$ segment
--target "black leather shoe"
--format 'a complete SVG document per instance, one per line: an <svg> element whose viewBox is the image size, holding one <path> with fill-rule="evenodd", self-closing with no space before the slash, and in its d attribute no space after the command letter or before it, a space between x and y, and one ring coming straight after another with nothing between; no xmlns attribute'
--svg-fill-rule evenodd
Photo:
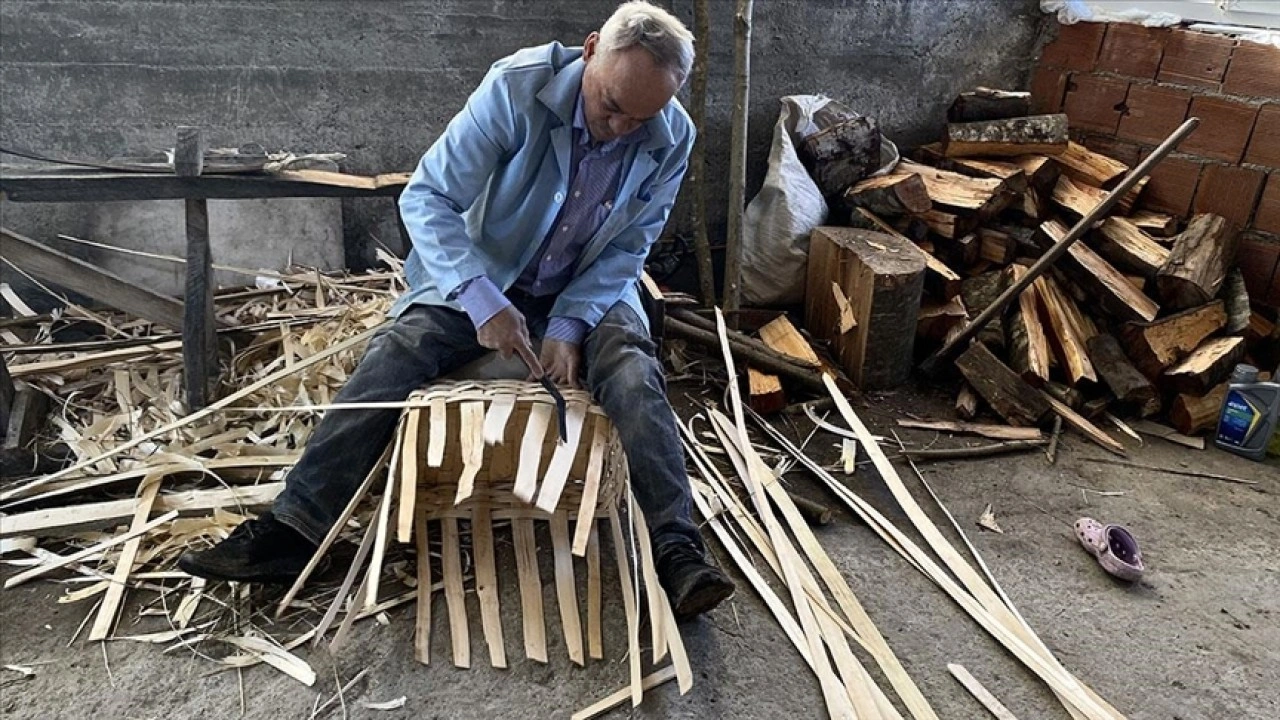
<svg viewBox="0 0 1280 720"><path fill-rule="evenodd" d="M271 583L290 583L299 575L316 551L317 547L295 530L275 519L269 510L257 518L248 520L234 529L228 538L205 552L187 552L177 560L179 568L188 574L213 580Z"/></svg>
<svg viewBox="0 0 1280 720"><path fill-rule="evenodd" d="M660 582L667 593L677 622L684 622L711 610L733 595L736 587L723 571L707 562L703 551L690 542L678 542L660 547L657 551L656 570Z"/></svg>

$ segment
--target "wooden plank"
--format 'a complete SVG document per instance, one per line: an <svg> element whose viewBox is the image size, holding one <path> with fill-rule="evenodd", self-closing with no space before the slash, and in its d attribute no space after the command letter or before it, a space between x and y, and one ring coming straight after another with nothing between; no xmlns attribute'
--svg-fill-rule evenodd
<svg viewBox="0 0 1280 720"><path fill-rule="evenodd" d="M1181 309L1200 306L1216 298L1229 270L1234 266L1240 238L1240 232L1231 222L1220 216L1209 214L1200 214L1192 218L1183 233L1177 237L1166 261L1157 272L1156 282L1161 298L1169 307Z"/></svg>
<svg viewBox="0 0 1280 720"><path fill-rule="evenodd" d="M550 525L554 556L555 582L562 629L569 657L572 662L580 666L584 665L585 661L580 611L577 601L576 586L566 512L554 512L551 517Z"/></svg>
<svg viewBox="0 0 1280 720"><path fill-rule="evenodd" d="M182 345L180 339L141 346L125 348L75 356L67 358L17 364L10 367L12 377L21 378L49 374L59 374L75 370L101 366L109 363L133 360L151 355L180 349Z"/></svg>
<svg viewBox="0 0 1280 720"><path fill-rule="evenodd" d="M1056 413L1067 423L1081 432L1092 441L1112 453L1122 456L1127 454L1123 446L1104 432L1099 429L1085 418L1077 413L1064 403L1047 393L1041 391L1042 396Z"/></svg>
<svg viewBox="0 0 1280 720"><path fill-rule="evenodd" d="M1154 379L1166 368L1185 357L1205 340L1225 326L1227 318L1222 301L1218 300L1202 306L1171 315L1149 323L1130 323L1123 326L1120 338L1125 347L1127 355L1148 378Z"/></svg>
<svg viewBox="0 0 1280 720"><path fill-rule="evenodd" d="M1246 348L1244 339L1240 337L1222 337L1208 340L1177 364L1165 371L1164 379L1169 387L1179 394L1201 396L1205 395L1213 388L1228 380L1237 363L1243 360Z"/></svg>
<svg viewBox="0 0 1280 720"><path fill-rule="evenodd" d="M444 591L449 618L453 665L463 669L470 667L470 640L461 565L458 520L452 517L443 517L441 521L443 542L442 551L443 574L445 586Z"/></svg>
<svg viewBox="0 0 1280 720"><path fill-rule="evenodd" d="M382 499L374 516L372 529L376 535L367 576L363 583L365 591L357 596L363 601L358 606L352 605L357 611L376 604L379 593L383 563L388 545L391 507L395 499L396 477L393 472L388 472ZM339 634L335 636L335 643L342 633L340 628Z"/></svg>
<svg viewBox="0 0 1280 720"><path fill-rule="evenodd" d="M1006 421L1015 426L1033 426L1038 424L1050 408L1042 396L1005 365L983 344L975 343L956 359L956 366L976 392Z"/></svg>
<svg viewBox="0 0 1280 720"><path fill-rule="evenodd" d="M527 518L516 518L511 521L521 599L523 638L526 659L547 663L546 636L542 592L533 521Z"/></svg>
<svg viewBox="0 0 1280 720"><path fill-rule="evenodd" d="M1066 114L1051 114L964 123L949 123L943 142L943 151L947 157L975 156L1017 156L1031 154L1058 155L1068 149L1068 122Z"/></svg>
<svg viewBox="0 0 1280 720"><path fill-rule="evenodd" d="M177 517L177 511L172 511L129 531L66 556L60 556L56 559L41 564L14 575L4 581L3 588L9 589L58 569L74 563L143 535Z"/></svg>
<svg viewBox="0 0 1280 720"><path fill-rule="evenodd" d="M418 407L405 410L398 430L392 441L395 447L389 472L398 474L400 481L397 538L400 543L409 543L416 516L415 508L418 489L418 469L420 460L421 420L424 411ZM401 463L397 463L397 459L401 459Z"/></svg>
<svg viewBox="0 0 1280 720"><path fill-rule="evenodd" d="M426 508L419 507L414 516L414 537L416 545L416 567L417 577L414 643L414 657L416 661L425 665L430 663L430 640L432 617L432 583L430 549Z"/></svg>
<svg viewBox="0 0 1280 720"><path fill-rule="evenodd" d="M491 514L488 502L477 502L472 511L471 532L475 563L475 573L476 593L480 603L482 627L488 648L491 666L498 668L507 668L501 618L500 599Z"/></svg>
<svg viewBox="0 0 1280 720"><path fill-rule="evenodd" d="M6 228L0 228L0 233L4 238L4 257L32 275L91 298L115 308L174 330L182 328L184 313L182 302L144 287L136 285L99 266L61 252Z"/></svg>
<svg viewBox="0 0 1280 720"><path fill-rule="evenodd" d="M938 421L924 421L904 419L898 419L898 425L902 427L981 436L1001 440L1043 440L1043 433L1037 428L1013 427L997 425L960 422Z"/></svg>
<svg viewBox="0 0 1280 720"><path fill-rule="evenodd" d="M957 680L998 720L1017 720L1017 718L976 679L960 664L948 664L948 669Z"/></svg>
<svg viewBox="0 0 1280 720"><path fill-rule="evenodd" d="M49 173L27 169L0 172L0 188L9 200L16 202L89 202L190 199L254 199L288 197L396 197L404 190L404 184L386 184L372 190L368 189L302 181L271 175L203 175L193 178L147 173L113 172L61 168Z"/></svg>
<svg viewBox="0 0 1280 720"><path fill-rule="evenodd" d="M100 604L98 613L89 634L89 641L106 639L110 635L115 624L120 604L123 599L129 577L141 546L142 536L138 536L125 543L116 562L116 567ZM162 477L150 473L140 482L136 509L131 524L131 530L137 530L147 523L161 485Z"/></svg>

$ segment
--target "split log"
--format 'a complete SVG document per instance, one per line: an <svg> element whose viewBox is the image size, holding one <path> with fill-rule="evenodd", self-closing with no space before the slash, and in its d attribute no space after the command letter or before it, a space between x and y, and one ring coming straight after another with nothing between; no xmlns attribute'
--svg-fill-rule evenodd
<svg viewBox="0 0 1280 720"><path fill-rule="evenodd" d="M979 403L979 399L976 393L968 383L962 383L955 405L957 416L964 420L973 420L977 415Z"/></svg>
<svg viewBox="0 0 1280 720"><path fill-rule="evenodd" d="M1051 410L1044 396L1027 384L1002 362L983 343L975 343L956 359L956 366L972 388L1009 424L1017 426L1035 426Z"/></svg>
<svg viewBox="0 0 1280 720"><path fill-rule="evenodd" d="M972 177L998 179L1003 181L1007 190L1016 193L1024 192L1029 186L1027 175L1023 168L1011 161L986 158L949 158L944 155L940 143L932 143L920 147L915 155L919 160L931 166Z"/></svg>
<svg viewBox="0 0 1280 720"><path fill-rule="evenodd" d="M1181 434L1190 436L1216 427L1220 413L1221 406L1229 388L1229 383L1223 383L1202 396L1182 394L1176 396L1169 410L1169 420Z"/></svg>
<svg viewBox="0 0 1280 720"><path fill-rule="evenodd" d="M1118 341L1112 335L1100 334L1088 340L1087 347L1090 358L1096 370L1118 400L1134 408L1144 417L1154 414L1160 407L1160 400L1155 387L1142 373L1137 370L1124 353Z"/></svg>
<svg viewBox="0 0 1280 720"><path fill-rule="evenodd" d="M1084 407L1085 403L1085 399L1083 393L1074 388L1057 381L1048 381L1041 389L1050 396L1073 409L1078 410Z"/></svg>
<svg viewBox="0 0 1280 720"><path fill-rule="evenodd" d="M922 221L931 233L943 238L956 238L972 232L980 223L978 216L965 216L949 213L935 208L913 216Z"/></svg>
<svg viewBox="0 0 1280 720"><path fill-rule="evenodd" d="M748 366L749 405L752 409L763 415L769 415L777 412L786 406L787 399L779 376L759 371Z"/></svg>
<svg viewBox="0 0 1280 720"><path fill-rule="evenodd" d="M730 345L736 355L768 372L780 375L796 382L810 390L816 390L819 386L826 389L816 370L803 367L793 361L766 348L762 351L747 343L740 337L730 337ZM720 342L717 333L680 321L669 315L664 323L668 334L711 348L720 348Z"/></svg>
<svg viewBox="0 0 1280 720"><path fill-rule="evenodd" d="M979 257L983 259L999 265L1007 265L1013 261L1017 255L1018 247L1018 240L1007 233L990 228L980 228L978 232L979 244Z"/></svg>
<svg viewBox="0 0 1280 720"><path fill-rule="evenodd" d="M1088 331L1078 307L1050 275L1046 274L1036 279L1032 285L1039 295L1041 309L1048 322L1059 360L1073 386L1084 380L1097 383L1097 376L1088 355L1086 344L1089 338Z"/></svg>
<svg viewBox="0 0 1280 720"><path fill-rule="evenodd" d="M968 321L968 312L961 297L957 297L945 302L929 300L923 302L917 319L916 332L917 338L940 343L958 326L961 326Z"/></svg>
<svg viewBox="0 0 1280 720"><path fill-rule="evenodd" d="M825 197L837 197L851 186L866 178L880 166L880 151L881 137L878 124L873 117L859 116L830 126L808 137L801 143L798 154Z"/></svg>
<svg viewBox="0 0 1280 720"><path fill-rule="evenodd" d="M1044 155L1024 155L1009 159L1012 164L1022 169L1027 179L1029 187L1044 192L1051 191L1061 173L1061 167L1049 157Z"/></svg>
<svg viewBox="0 0 1280 720"><path fill-rule="evenodd" d="M1003 293L1009 285L1009 279L1003 272L994 271L965 279L962 284L962 298L967 309L972 313L977 314L982 312ZM977 334L978 341L1003 352L1005 348L1004 321L1002 317L997 317Z"/></svg>
<svg viewBox="0 0 1280 720"><path fill-rule="evenodd" d="M1179 363L1166 371L1164 377L1171 388L1177 393L1200 396L1205 394L1212 388L1228 379L1237 363L1244 357L1245 343L1242 337L1223 337L1206 341Z"/></svg>
<svg viewBox="0 0 1280 720"><path fill-rule="evenodd" d="M1107 193L1101 189L1071 180L1068 176L1062 175L1057 179L1051 195L1053 202L1077 216L1082 217L1086 215L1102 202ZM1139 194L1145 186L1145 182L1141 182L1121 198L1116 207L1120 214L1128 215Z"/></svg>
<svg viewBox="0 0 1280 720"><path fill-rule="evenodd" d="M1097 299L1103 309L1118 319L1126 321L1153 321L1160 310L1158 305L1128 282L1122 274L1084 244L1077 242L1069 247L1064 268L1068 273L1084 290ZM1041 224L1042 236L1037 238L1047 250L1066 236L1068 229L1056 220L1050 220Z"/></svg>
<svg viewBox="0 0 1280 720"><path fill-rule="evenodd" d="M1051 352L1045 332L1039 316L1039 295L1034 283L1019 295L1017 308L1010 316L1008 326L1010 365L1024 380L1038 387L1048 381L1050 376ZM1012 265L1008 270L1011 282L1017 282L1026 272L1026 268L1020 265Z"/></svg>
<svg viewBox="0 0 1280 720"><path fill-rule="evenodd" d="M1069 407L1051 396L1042 393L1042 397L1049 403L1052 408L1064 421L1084 434L1092 441L1110 452L1122 456L1126 456L1126 451L1122 445Z"/></svg>
<svg viewBox="0 0 1280 720"><path fill-rule="evenodd" d="M762 342L768 347L803 364L824 368L826 365L791 322L786 315L781 315L763 326L758 331Z"/></svg>
<svg viewBox="0 0 1280 720"><path fill-rule="evenodd" d="M958 274L924 248L920 248L926 262L926 287L931 294L944 299L954 298L961 293L962 279ZM906 242L913 242L904 235L864 208L859 208L854 215L855 220L868 225L872 228L901 239Z"/></svg>
<svg viewBox="0 0 1280 720"><path fill-rule="evenodd" d="M1158 270L1168 259L1171 253L1129 220L1118 217L1109 217L1103 221L1096 236L1099 254L1118 267L1136 272L1146 279L1154 279Z"/></svg>
<svg viewBox="0 0 1280 720"><path fill-rule="evenodd" d="M925 185L926 190L936 209L946 212L960 212L976 214L983 218L995 216L1008 204L1007 189L1003 180L992 178L977 178L904 160L895 169L891 176L918 174Z"/></svg>
<svg viewBox="0 0 1280 720"><path fill-rule="evenodd" d="M939 237L935 241L936 254L947 264L952 267L968 268L980 260L981 241L976 233L971 233L953 238Z"/></svg>
<svg viewBox="0 0 1280 720"><path fill-rule="evenodd" d="M1189 310L1149 323L1128 323L1121 330L1121 339L1126 349L1126 353L1142 373L1152 379L1158 377L1163 370L1188 355L1207 338L1222 329L1228 321L1222 301L1215 301L1200 307Z"/></svg>
<svg viewBox="0 0 1280 720"><path fill-rule="evenodd" d="M965 123L949 123L944 140L944 153L949 157L974 156L1017 156L1029 154L1057 155L1065 151L1068 143L1068 120L1066 114L1054 114Z"/></svg>
<svg viewBox="0 0 1280 720"><path fill-rule="evenodd" d="M1154 236L1165 238L1173 236L1177 233L1177 219L1172 215L1145 210L1139 210L1130 214L1127 219L1144 231Z"/></svg>
<svg viewBox="0 0 1280 720"><path fill-rule="evenodd" d="M1259 312L1254 311L1250 314L1248 324L1243 334L1250 346L1264 342L1272 338L1276 335L1277 325L1271 321Z"/></svg>
<svg viewBox="0 0 1280 720"><path fill-rule="evenodd" d="M1161 298L1169 306L1175 308L1197 307L1209 302L1218 295L1228 270L1234 266L1239 242L1239 232L1228 219L1212 214L1201 214L1191 218L1187 227L1176 239L1167 261L1158 271L1156 281Z"/></svg>
<svg viewBox="0 0 1280 720"><path fill-rule="evenodd" d="M880 215L893 216L912 213L922 213L931 209L932 203L923 180L915 173L902 175L888 175L869 178L851 186L841 195L843 206L851 211L855 208L864 208Z"/></svg>
<svg viewBox="0 0 1280 720"><path fill-rule="evenodd" d="M1242 334L1248 329L1252 313L1250 299L1243 275L1239 267L1233 267L1229 271L1223 285L1220 296L1224 302L1224 306L1228 319L1225 330L1229 334Z"/></svg>
<svg viewBox="0 0 1280 720"><path fill-rule="evenodd" d="M1074 181L1095 187L1108 189L1129 171L1129 167L1123 163L1101 154L1097 153L1078 143L1068 142L1066 150L1052 158L1060 165L1063 172Z"/></svg>
<svg viewBox="0 0 1280 720"><path fill-rule="evenodd" d="M1007 91L980 87L971 92L960 93L953 102L947 112L947 121L953 123L965 123L1025 117L1031 114L1030 107L1031 93L1023 91Z"/></svg>
<svg viewBox="0 0 1280 720"><path fill-rule="evenodd" d="M833 283L842 288L854 311L856 324L849 332L840 332L841 310L830 293L810 292L806 296L805 321L811 332L821 339L830 340L833 353L858 388L879 389L892 387L906 380L911 370L914 333L902 330L912 327L919 312L926 264L924 256L910 241L894 235L851 228L819 227L812 232L807 282L810 288L830 287Z"/></svg>

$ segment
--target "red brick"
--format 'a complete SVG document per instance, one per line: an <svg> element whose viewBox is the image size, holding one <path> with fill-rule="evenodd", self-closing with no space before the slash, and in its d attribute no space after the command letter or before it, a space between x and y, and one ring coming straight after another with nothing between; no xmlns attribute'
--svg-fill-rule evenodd
<svg viewBox="0 0 1280 720"><path fill-rule="evenodd" d="M1057 38L1043 48L1040 61L1042 65L1070 70L1091 70L1098 55L1107 26L1101 23L1080 22L1070 25L1060 25Z"/></svg>
<svg viewBox="0 0 1280 720"><path fill-rule="evenodd" d="M1248 41L1241 41L1234 52L1225 77L1224 91L1230 94L1261 97L1280 98L1280 48Z"/></svg>
<svg viewBox="0 0 1280 720"><path fill-rule="evenodd" d="M1212 87L1216 87L1222 82L1236 42L1232 37L1180 29L1175 29L1165 44L1164 54L1157 78L1161 82Z"/></svg>
<svg viewBox="0 0 1280 720"><path fill-rule="evenodd" d="M1154 79L1160 66L1165 43L1170 31L1160 28L1152 28L1126 23L1109 23L1103 43L1094 70L1115 73L1140 79Z"/></svg>
<svg viewBox="0 0 1280 720"><path fill-rule="evenodd" d="M1251 299L1262 301L1266 300L1273 289L1276 268L1280 265L1280 243L1275 240L1247 233L1242 239L1237 256L1237 263L1241 270ZM1268 304L1276 304L1274 300Z"/></svg>
<svg viewBox="0 0 1280 720"><path fill-rule="evenodd" d="M1140 204L1147 209L1170 213L1180 217L1187 216L1196 191L1202 166L1198 162L1178 157L1167 157L1153 169L1148 184L1140 197Z"/></svg>
<svg viewBox="0 0 1280 720"><path fill-rule="evenodd" d="M1075 128L1111 134L1115 134L1120 118L1123 104L1128 92L1128 82L1099 76L1075 74L1070 79L1064 103L1064 110L1069 116L1070 125Z"/></svg>
<svg viewBox="0 0 1280 720"><path fill-rule="evenodd" d="M1163 87L1132 84L1125 102L1126 111L1121 119L1117 133L1118 137L1158 145L1184 121L1191 99L1191 94L1186 91Z"/></svg>
<svg viewBox="0 0 1280 720"><path fill-rule="evenodd" d="M1084 146L1093 151L1104 155L1133 167L1139 163L1141 158L1141 148L1136 145L1104 136L1092 135L1087 135L1082 137L1080 141Z"/></svg>
<svg viewBox="0 0 1280 720"><path fill-rule="evenodd" d="M1280 172L1272 172L1268 180L1267 184L1259 201L1252 226L1258 230L1274 234L1280 235Z"/></svg>
<svg viewBox="0 0 1280 720"><path fill-rule="evenodd" d="M1251 133L1258 110L1255 106L1234 101L1207 97L1194 97L1188 115L1200 118L1202 124L1178 147L1181 152L1196 154L1233 163L1240 162Z"/></svg>
<svg viewBox="0 0 1280 720"><path fill-rule="evenodd" d="M1245 155L1245 162L1263 165L1273 168L1280 168L1280 105L1264 105L1259 111L1258 118L1252 133L1251 139Z"/></svg>
<svg viewBox="0 0 1280 720"><path fill-rule="evenodd" d="M1206 167L1198 187L1193 205L1194 213L1215 213L1243 228L1248 225L1265 178L1261 171L1250 168L1213 164Z"/></svg>
<svg viewBox="0 0 1280 720"><path fill-rule="evenodd" d="M1040 66L1035 71L1032 77L1030 86L1032 109L1033 113L1040 114L1048 114L1061 112L1063 100L1067 87L1069 76L1068 72L1055 68Z"/></svg>

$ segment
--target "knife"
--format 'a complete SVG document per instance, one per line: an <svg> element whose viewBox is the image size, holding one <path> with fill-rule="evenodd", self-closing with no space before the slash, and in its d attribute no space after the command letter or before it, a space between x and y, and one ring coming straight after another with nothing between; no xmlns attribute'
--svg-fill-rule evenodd
<svg viewBox="0 0 1280 720"><path fill-rule="evenodd" d="M544 374L540 381L543 387L555 402L557 411L559 435L561 443L568 443L567 428L567 409L566 402L563 396L549 376Z"/></svg>

